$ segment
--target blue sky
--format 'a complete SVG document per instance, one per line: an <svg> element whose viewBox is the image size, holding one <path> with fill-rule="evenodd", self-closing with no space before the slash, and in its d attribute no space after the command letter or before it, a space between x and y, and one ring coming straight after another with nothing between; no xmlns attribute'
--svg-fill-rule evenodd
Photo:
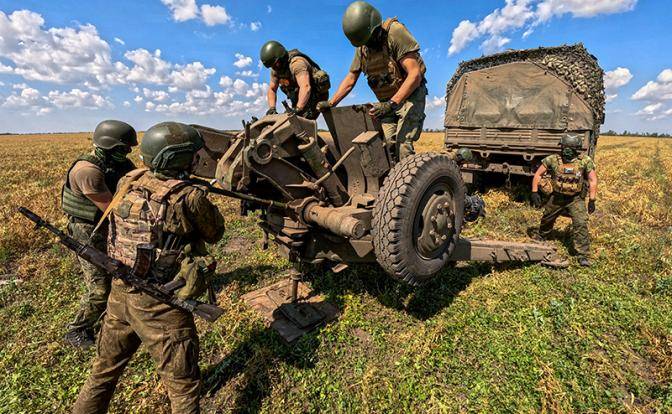
<svg viewBox="0 0 672 414"><path fill-rule="evenodd" d="M334 89L347 71L354 51L340 29L341 16L350 1L224 1L220 0L70 1L0 0L0 131L26 132L91 131L100 120L111 118L123 119L141 131L160 121L175 120L223 128L239 128L241 119L264 113L268 71L258 65L258 48L271 38L306 52L331 74ZM460 61L507 48L526 48L583 42L608 74L607 120L603 129L672 132L672 63L669 0L550 0L408 1L375 1L384 16L397 16L419 40L428 68L428 105L426 127L441 128L444 88ZM374 98L362 80L345 103L368 102Z"/></svg>

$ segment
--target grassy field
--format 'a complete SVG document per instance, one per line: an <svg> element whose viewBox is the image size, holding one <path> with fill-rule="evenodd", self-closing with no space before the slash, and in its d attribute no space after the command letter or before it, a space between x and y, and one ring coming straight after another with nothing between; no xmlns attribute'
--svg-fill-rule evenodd
<svg viewBox="0 0 672 414"><path fill-rule="evenodd" d="M338 274L322 274L311 283L341 308L341 319L287 347L241 300L241 295L279 279L289 265L272 249L263 251L254 218L238 218L236 201L217 199L229 223L225 239L214 248L218 260L219 303L227 312L215 325L198 322L202 345L201 366L204 377L204 412L486 412L631 412L635 413L672 412L672 181L672 144L667 140L602 137L596 158L601 181L596 212L591 218L594 267L552 270L538 266L467 264L447 270L427 286L415 290L396 283L375 267L355 267ZM87 135L0 136L0 329L0 413L67 413L88 373L94 352L73 350L62 343L63 327L74 316L82 287L75 258L17 215L16 208L23 204L65 228L58 201L63 174L73 158L91 147ZM515 240L525 240L527 227L536 226L541 215L513 193L491 189L485 195L489 216L466 230L466 235ZM111 412L168 413L168 402L147 352L138 352L119 384ZM441 134L425 134L418 147L424 150L441 148ZM562 250L568 243L568 220L562 219L557 226L557 244Z"/></svg>

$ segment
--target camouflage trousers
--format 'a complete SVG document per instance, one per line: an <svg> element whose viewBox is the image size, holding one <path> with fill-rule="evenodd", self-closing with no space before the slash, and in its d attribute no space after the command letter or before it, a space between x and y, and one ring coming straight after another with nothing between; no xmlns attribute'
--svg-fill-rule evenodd
<svg viewBox="0 0 672 414"><path fill-rule="evenodd" d="M81 258L78 258L85 285L85 291L81 299L80 308L74 319L68 326L68 330L93 329L106 307L108 296L110 292L111 277L92 264ZM84 243L89 243L89 238L95 226L89 223L77 222L71 219L68 225L68 231L69 235L78 241ZM106 253L107 239L107 227L103 225L92 239L90 244L97 249Z"/></svg>
<svg viewBox="0 0 672 414"><path fill-rule="evenodd" d="M425 112L426 96L428 92L424 83L417 88L395 112L382 118L381 121L383 132L385 139L388 144L395 143L395 152L400 160L415 153L413 142L418 140L422 131L425 118Z"/></svg>
<svg viewBox="0 0 672 414"><path fill-rule="evenodd" d="M584 198L579 195L575 196L565 196L554 193L550 197L545 206L545 210L540 223L539 232L542 237L547 238L553 230L554 223L559 216L565 213L572 219L572 229L574 245L579 257L589 257L590 244L588 228L588 214Z"/></svg>
<svg viewBox="0 0 672 414"><path fill-rule="evenodd" d="M190 313L173 308L131 288L119 280L113 281L107 309L97 343L97 353L90 376L84 385L73 408L75 414L106 413L118 380L130 360L142 342L146 346L154 362L170 400L173 413L199 413L200 373L198 363L199 343L193 317Z"/></svg>

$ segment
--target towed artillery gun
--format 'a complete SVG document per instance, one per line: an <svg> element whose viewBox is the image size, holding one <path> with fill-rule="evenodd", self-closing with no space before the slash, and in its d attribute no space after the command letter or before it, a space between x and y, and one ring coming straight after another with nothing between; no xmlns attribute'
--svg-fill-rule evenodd
<svg viewBox="0 0 672 414"><path fill-rule="evenodd" d="M368 115L368 105L331 108L324 115L330 134L318 133L316 122L288 113L267 116L245 124L245 129L234 138L212 129L196 126L202 133L210 156L196 171L197 175L215 180L220 186L211 191L243 199L243 211L260 210L260 226L295 267L290 279L244 296L252 306L260 310L285 339L291 341L327 318L335 317L336 311L331 305L317 302L300 280L309 265L332 264L332 270L339 271L354 263L377 263L392 277L412 285L418 285L428 281L451 262L469 260L496 262L521 261L559 263L555 249L546 245L468 239L459 237L465 217L465 188L458 165L448 153L423 153L410 156L397 163L391 146L385 143L380 125Z"/></svg>
<svg viewBox="0 0 672 414"><path fill-rule="evenodd" d="M508 178L512 175L532 176L545 156L560 153L559 139L567 132L583 137L582 150L594 157L600 126L604 121L605 102L603 72L594 56L587 51L581 43L576 45L508 51L462 62L447 85L445 118L444 119L446 149L469 148L474 156L474 160L462 166L465 182L472 183L475 176L485 173L503 174Z"/></svg>

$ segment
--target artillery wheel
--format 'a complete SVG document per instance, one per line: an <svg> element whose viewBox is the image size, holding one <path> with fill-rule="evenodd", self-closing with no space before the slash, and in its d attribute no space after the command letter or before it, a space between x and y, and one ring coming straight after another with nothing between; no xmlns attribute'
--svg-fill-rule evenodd
<svg viewBox="0 0 672 414"><path fill-rule="evenodd" d="M464 207L464 185L458 165L446 155L435 153L422 153L407 157L396 165L387 176L379 193L373 209L372 228L373 243L377 260L386 272L396 279L404 281L412 285L419 285L429 280L446 265L456 245L463 221Z"/></svg>

